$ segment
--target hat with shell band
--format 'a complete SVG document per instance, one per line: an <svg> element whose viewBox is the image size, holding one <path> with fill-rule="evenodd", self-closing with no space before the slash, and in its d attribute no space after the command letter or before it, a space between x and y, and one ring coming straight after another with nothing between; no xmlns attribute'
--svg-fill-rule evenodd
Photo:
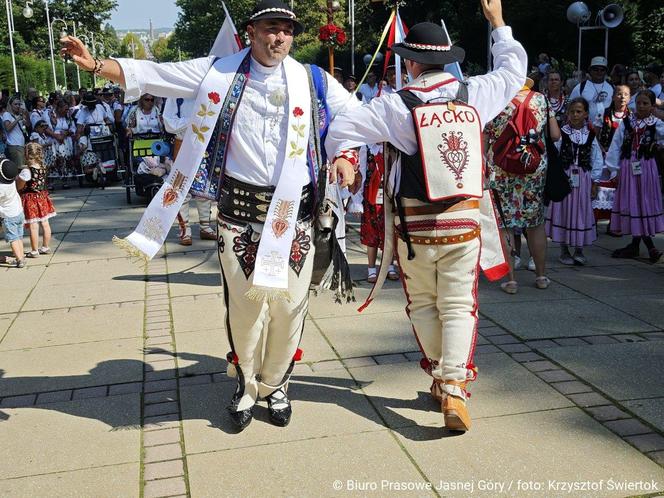
<svg viewBox="0 0 664 498"><path fill-rule="evenodd" d="M241 24L241 27L246 30L247 26L256 21L271 19L279 19L292 21L293 25L293 33L295 36L301 34L303 31L303 27L299 22L294 12L285 4L278 0L263 0L257 4L248 19Z"/></svg>
<svg viewBox="0 0 664 498"><path fill-rule="evenodd" d="M441 26L437 24L428 22L424 22L415 25L409 32L403 42L393 45L392 50L405 59L424 64L437 65L443 65L457 62L462 63L465 57L465 52L462 48L452 44L449 38Z"/></svg>

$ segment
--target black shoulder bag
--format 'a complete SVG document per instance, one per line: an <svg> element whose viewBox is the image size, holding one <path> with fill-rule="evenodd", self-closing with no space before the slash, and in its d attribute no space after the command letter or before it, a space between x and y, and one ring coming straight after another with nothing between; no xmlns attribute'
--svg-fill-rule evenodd
<svg viewBox="0 0 664 498"><path fill-rule="evenodd" d="M569 179L563 168L559 152L551 138L548 121L549 119L549 108L547 103L546 124L545 126L544 135L547 157L547 168L544 192L544 204L548 206L551 201L556 202L560 202L571 192L571 188Z"/></svg>

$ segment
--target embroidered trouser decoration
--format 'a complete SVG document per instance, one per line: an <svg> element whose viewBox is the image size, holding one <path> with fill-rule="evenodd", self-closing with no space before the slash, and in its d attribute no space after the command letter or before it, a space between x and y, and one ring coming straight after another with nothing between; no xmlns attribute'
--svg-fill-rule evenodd
<svg viewBox="0 0 664 498"><path fill-rule="evenodd" d="M442 241L439 244L414 245L415 259L409 260L405 241L397 239L397 252L404 277L403 284L408 301L407 311L424 357L422 361L423 368L436 379L461 381L475 380L475 368L472 363L478 318L477 285L479 271L480 237L472 236L478 227L479 217L478 208L448 213L407 217L410 236ZM403 199L404 206L420 206L425 204L409 199ZM465 398L465 392L455 385L449 392ZM397 230L402 221L396 217Z"/></svg>
<svg viewBox="0 0 664 498"><path fill-rule="evenodd" d="M218 227L219 253L223 282L226 318L225 323L232 352L229 356L228 374L243 384L239 389L243 394L234 409L243 411L254 405L258 397L263 398L282 386L286 391L294 360L298 360L300 353L298 349L308 307L309 288L313 267L313 244L308 244L312 235L311 224L298 222L291 258L289 273L289 291L292 301L279 300L258 302L244 297L251 285L251 276L255 261L255 251L247 248L257 244L263 227L257 224L241 226L219 220ZM238 370L243 374L239 377Z"/></svg>

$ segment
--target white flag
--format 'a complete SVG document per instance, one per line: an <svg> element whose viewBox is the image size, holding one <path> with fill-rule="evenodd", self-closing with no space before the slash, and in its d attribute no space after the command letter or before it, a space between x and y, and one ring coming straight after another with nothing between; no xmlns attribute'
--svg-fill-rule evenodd
<svg viewBox="0 0 664 498"><path fill-rule="evenodd" d="M239 36L232 19L228 11L224 2L222 4L225 14L225 19L213 45L209 55L219 57L224 57L239 52L244 47Z"/></svg>

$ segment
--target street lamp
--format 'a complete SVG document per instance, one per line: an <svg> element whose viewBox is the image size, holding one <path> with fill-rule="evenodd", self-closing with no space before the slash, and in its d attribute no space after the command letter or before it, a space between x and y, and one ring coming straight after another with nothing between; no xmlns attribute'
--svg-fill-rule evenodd
<svg viewBox="0 0 664 498"><path fill-rule="evenodd" d="M51 39L53 39L54 25L58 22L63 24L63 28L60 32L60 38L67 36L67 31L68 25L66 21L62 19L58 18L54 18L49 27ZM66 63L65 59L62 60L63 64L64 87L66 90L67 84L66 67ZM57 88L57 83L56 86Z"/></svg>
<svg viewBox="0 0 664 498"><path fill-rule="evenodd" d="M11 55L13 72L15 88L15 92L18 93L19 89L18 85L15 55L13 40L13 20L11 2L10 0L5 0L7 17L9 39Z"/></svg>
<svg viewBox="0 0 664 498"><path fill-rule="evenodd" d="M54 48L49 9L49 0L43 0L45 5L46 17L47 24L49 37L49 41L51 57L51 62L54 81L54 85L57 89L57 80L55 67ZM29 19L33 17L34 13L32 8L33 0L27 0L24 8L22 13L25 18Z"/></svg>
<svg viewBox="0 0 664 498"><path fill-rule="evenodd" d="M81 88L80 69L78 65L76 64L77 79L78 87L76 88ZM78 23L80 26L80 22L74 21L72 21L73 29L73 35L76 39L77 34L76 29Z"/></svg>
<svg viewBox="0 0 664 498"><path fill-rule="evenodd" d="M34 13L32 8L31 7L31 6L33 2L28 0L22 12L23 16L26 18L32 18Z"/></svg>

